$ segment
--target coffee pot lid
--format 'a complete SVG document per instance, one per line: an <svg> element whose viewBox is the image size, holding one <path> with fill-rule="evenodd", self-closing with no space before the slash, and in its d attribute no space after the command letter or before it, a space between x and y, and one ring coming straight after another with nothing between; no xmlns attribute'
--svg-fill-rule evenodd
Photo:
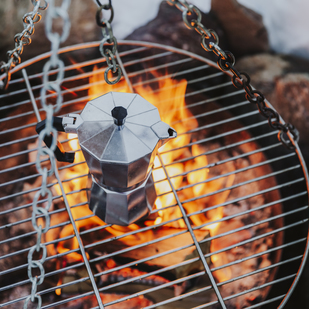
<svg viewBox="0 0 309 309"><path fill-rule="evenodd" d="M78 136L81 147L101 161L124 163L132 162L153 152L160 139L169 137L167 131L164 137L158 135L158 132L163 131L157 129L162 123L166 131L170 128L161 119L157 108L139 95L130 93L110 92L93 100L89 101L83 110L80 115L83 121L77 129Z"/></svg>

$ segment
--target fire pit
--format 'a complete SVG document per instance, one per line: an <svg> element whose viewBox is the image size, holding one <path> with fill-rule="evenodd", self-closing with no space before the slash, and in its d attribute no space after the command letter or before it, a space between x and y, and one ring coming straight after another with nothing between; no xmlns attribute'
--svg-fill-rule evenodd
<svg viewBox="0 0 309 309"><path fill-rule="evenodd" d="M235 89L228 76L217 69L215 64L197 55L161 45L122 41L120 47L120 56L134 90L158 108L162 119L177 130L179 136L164 146L155 160L153 175L158 196L155 209L148 218L125 227L106 224L89 210L87 203L88 170L75 134L63 134L59 137L64 148L75 152L76 159L74 164L61 163L57 166L82 244L80 247L64 205L59 183L50 176L49 186L53 193L53 206L50 212L51 227L44 237L47 252L44 280L38 291L43 300L43 308L98 308L98 297L102 298L104 308L224 308L274 308L285 302L292 292L302 269L306 255L308 226L308 190L306 169L297 144L296 151L286 150L277 139L277 132L269 128L267 120L261 116L255 106L244 99L244 91ZM49 53L14 68L8 93L2 94L1 145L0 250L1 308L20 308L31 291L31 283L27 276L28 252L37 239L31 223L31 203L42 182L34 168L37 148L35 131L36 119L31 102L31 96L44 118L39 102L42 83L42 67ZM61 49L61 56L66 61L64 82L61 90L65 101L59 116L74 112L80 112L88 101L109 91L129 92L125 79L114 86L107 85L104 80L105 62L97 52L98 42L85 45ZM49 93L51 100L55 94ZM43 198L39 203L47 203Z"/></svg>

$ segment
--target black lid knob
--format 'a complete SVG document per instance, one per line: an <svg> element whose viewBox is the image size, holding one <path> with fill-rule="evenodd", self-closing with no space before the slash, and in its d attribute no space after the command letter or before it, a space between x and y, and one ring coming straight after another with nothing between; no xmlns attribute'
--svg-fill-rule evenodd
<svg viewBox="0 0 309 309"><path fill-rule="evenodd" d="M126 116L127 116L127 109L121 106L116 106L111 112L112 115L114 119L114 123L119 126L122 126L124 124Z"/></svg>

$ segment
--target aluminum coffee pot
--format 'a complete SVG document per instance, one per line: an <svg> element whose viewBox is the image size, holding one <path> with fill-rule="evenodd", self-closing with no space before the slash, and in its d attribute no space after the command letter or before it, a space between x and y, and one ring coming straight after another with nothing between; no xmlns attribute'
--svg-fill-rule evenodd
<svg viewBox="0 0 309 309"><path fill-rule="evenodd" d="M137 94L111 92L88 102L80 115L76 114L70 114L66 117L61 118L54 122L59 122L57 129L69 133L76 133L91 175L91 189L88 197L90 209L107 224L128 225L148 215L153 208L156 197L156 193L152 173L153 162L159 148L171 138L177 137L176 131L167 124L162 122L157 108ZM71 155L58 149L62 156L62 161L72 161ZM37 127L38 133L44 124L39 123Z"/></svg>

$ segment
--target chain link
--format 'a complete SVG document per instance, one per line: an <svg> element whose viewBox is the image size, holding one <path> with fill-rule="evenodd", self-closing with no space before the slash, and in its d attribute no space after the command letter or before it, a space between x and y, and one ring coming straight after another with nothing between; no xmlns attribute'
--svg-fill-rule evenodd
<svg viewBox="0 0 309 309"><path fill-rule="evenodd" d="M111 1L107 4L102 5L101 1L97 0L99 7L96 14L96 21L98 26L102 27L103 38L100 44L99 49L103 57L105 57L108 68L105 71L104 76L106 83L112 85L117 83L120 79L122 75L122 71L120 66L117 62L116 56L118 49L117 41L113 33L111 25L114 16L114 12ZM110 19L103 18L103 10L110 11ZM110 80L108 74L110 71L116 76L114 80Z"/></svg>
<svg viewBox="0 0 309 309"><path fill-rule="evenodd" d="M196 30L201 36L201 46L207 51L213 52L218 58L217 64L222 71L229 71L233 74L232 78L233 84L236 88L245 90L246 95L246 99L251 102L256 104L260 113L268 120L270 127L279 131L278 138L288 149L295 149L292 139L297 142L299 139L299 135L297 129L292 125L288 123L281 123L279 114L274 109L267 107L264 96L260 92L253 89L250 83L250 78L247 73L237 71L234 66L235 64L235 57L231 52L222 50L219 45L219 38L215 31L211 29L207 29L201 22L201 13L197 7L189 3L185 0L166 0L167 3L178 8L182 13L183 21L188 28ZM187 19L190 15L191 20Z"/></svg>
<svg viewBox="0 0 309 309"><path fill-rule="evenodd" d="M21 33L17 33L14 37L15 47L14 49L7 52L8 62L0 61L0 74L5 73L5 77L3 81L0 81L0 89L7 89L9 82L11 78L10 70L14 68L18 64L21 62L21 57L20 57L23 52L24 46L31 44L31 36L34 32L35 28L35 24L39 22L42 16L38 11L40 10L44 10L48 7L48 3L44 0L45 1L37 0L31 0L34 7L31 12L27 13L23 16L23 25L24 29ZM45 4L41 5L42 1Z"/></svg>
<svg viewBox="0 0 309 309"><path fill-rule="evenodd" d="M37 292L38 285L43 283L45 276L45 270L43 265L47 257L47 249L45 245L42 241L43 234L47 232L50 226L50 220L49 211L52 205L52 192L47 186L48 181L47 178L55 174L56 166L54 151L57 141L57 131L53 126L53 115L60 110L62 103L61 84L64 77L64 63L58 56L58 50L61 43L65 41L69 34L70 26L70 22L67 11L70 4L70 0L63 0L60 6L55 7L55 0L49 0L49 9L47 12L45 28L47 36L51 43L51 57L45 64L43 70L43 85L41 91L41 104L46 114L46 127L40 132L39 139L38 152L36 160L36 167L38 172L42 177L42 184L39 191L35 195L33 201L32 224L34 229L37 233L37 242L30 250L28 254L28 276L32 284L31 293L26 299L23 309L27 309L30 301L36 306L37 309L41 308L42 304L42 298ZM63 25L61 35L57 32L53 32L53 24L56 23L55 18L59 23L59 18L62 19ZM44 147L44 137L53 135L52 143L50 148ZM47 102L47 92L52 92L56 98L54 104ZM51 72L57 69L56 77L51 79L54 73ZM39 7L40 1L31 0ZM48 163L42 159L48 157ZM41 257L35 260L35 255ZM32 275L35 270L38 275ZM50 166L48 169L45 164Z"/></svg>

